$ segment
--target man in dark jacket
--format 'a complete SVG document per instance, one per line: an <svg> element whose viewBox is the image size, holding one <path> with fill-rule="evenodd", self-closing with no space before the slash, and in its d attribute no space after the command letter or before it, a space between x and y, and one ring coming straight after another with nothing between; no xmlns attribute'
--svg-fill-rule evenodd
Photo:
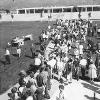
<svg viewBox="0 0 100 100"><path fill-rule="evenodd" d="M42 74L41 74L44 68L42 68L41 67L40 72L37 76L36 78L37 84L38 87L42 87L44 85L43 80Z"/></svg>

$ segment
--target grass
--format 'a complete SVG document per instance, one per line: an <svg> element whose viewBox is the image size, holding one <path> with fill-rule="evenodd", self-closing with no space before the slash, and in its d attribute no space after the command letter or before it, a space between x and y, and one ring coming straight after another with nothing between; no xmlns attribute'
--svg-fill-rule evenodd
<svg viewBox="0 0 100 100"><path fill-rule="evenodd" d="M23 49L23 52L25 47L26 49L26 53L27 57L23 56L18 60L17 59L17 58L11 55L11 62L13 62L9 65L5 65L5 67L3 64L5 61L4 55L5 51L4 53L4 49L6 46L8 41L10 41L13 37L18 36L27 35L25 34L32 33L33 35L33 42L37 42L38 41L38 37L42 31L43 30L45 30L50 23L51 26L52 22L24 22L3 22L5 23L0 23L0 94L3 93L18 81L18 73L23 69L27 70L28 69L30 64L33 63L33 59L31 59L30 44L30 42L27 42L24 47L23 45L22 51ZM38 46L35 46L34 49L38 49ZM13 52L16 52L14 49Z"/></svg>

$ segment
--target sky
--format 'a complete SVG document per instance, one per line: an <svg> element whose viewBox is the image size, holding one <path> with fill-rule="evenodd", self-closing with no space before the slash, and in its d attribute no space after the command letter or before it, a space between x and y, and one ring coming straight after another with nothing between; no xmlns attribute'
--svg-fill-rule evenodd
<svg viewBox="0 0 100 100"><path fill-rule="evenodd" d="M77 5L81 5L85 4L83 5L90 4L100 4L100 0L0 0L0 8L4 8L11 9L16 8L14 9L19 8L33 7L48 6L62 6Z"/></svg>

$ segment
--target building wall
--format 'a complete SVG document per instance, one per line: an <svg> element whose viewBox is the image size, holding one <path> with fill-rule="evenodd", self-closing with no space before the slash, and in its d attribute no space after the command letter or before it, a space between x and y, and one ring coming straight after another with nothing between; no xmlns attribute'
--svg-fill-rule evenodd
<svg viewBox="0 0 100 100"><path fill-rule="evenodd" d="M12 19L11 14L1 14L0 22L1 20L1 22L4 21L46 21L50 20L50 21L58 19L64 19L62 20L69 19L78 19L78 14L80 13L77 12L73 12L75 13L53 13L51 14L51 18L49 18L50 14L43 14L41 18L41 14L13 14L13 18ZM100 12L93 12L91 13L90 11L91 15L91 18L90 19L100 20ZM89 12L82 12L81 14L81 18L84 19L88 19L88 14Z"/></svg>

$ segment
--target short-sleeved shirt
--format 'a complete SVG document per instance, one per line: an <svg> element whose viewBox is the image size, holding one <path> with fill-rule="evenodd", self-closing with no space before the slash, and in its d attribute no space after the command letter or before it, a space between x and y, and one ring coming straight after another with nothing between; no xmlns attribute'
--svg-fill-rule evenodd
<svg viewBox="0 0 100 100"><path fill-rule="evenodd" d="M35 85L32 85L30 89L31 89L32 93L34 94L37 89Z"/></svg>
<svg viewBox="0 0 100 100"><path fill-rule="evenodd" d="M40 65L41 64L41 60L39 58L35 58L35 65Z"/></svg>
<svg viewBox="0 0 100 100"><path fill-rule="evenodd" d="M10 55L10 51L8 50L6 50L6 54L4 55Z"/></svg>
<svg viewBox="0 0 100 100"><path fill-rule="evenodd" d="M25 87L19 87L19 89L18 89L20 93L22 93Z"/></svg>
<svg viewBox="0 0 100 100"><path fill-rule="evenodd" d="M31 96L29 96L25 99L28 100L33 100L33 97Z"/></svg>
<svg viewBox="0 0 100 100"><path fill-rule="evenodd" d="M51 60L46 63L52 67L50 68L54 68L54 67L56 63L56 60L54 59Z"/></svg>
<svg viewBox="0 0 100 100"><path fill-rule="evenodd" d="M43 71L41 74L43 78L43 83L46 84L48 79L48 75L49 76L47 71Z"/></svg>
<svg viewBox="0 0 100 100"><path fill-rule="evenodd" d="M20 54L21 53L21 49L19 49L21 48L17 49L17 53Z"/></svg>
<svg viewBox="0 0 100 100"><path fill-rule="evenodd" d="M80 61L80 65L85 66L87 65L87 60L85 59L81 59Z"/></svg>

